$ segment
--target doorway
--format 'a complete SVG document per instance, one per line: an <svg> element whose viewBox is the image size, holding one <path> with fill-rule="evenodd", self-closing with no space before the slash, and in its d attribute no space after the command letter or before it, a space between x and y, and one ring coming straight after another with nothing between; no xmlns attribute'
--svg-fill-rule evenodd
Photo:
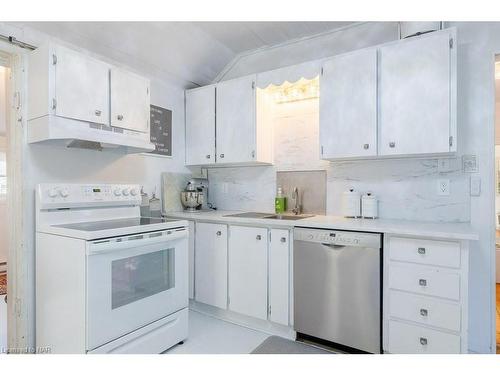
<svg viewBox="0 0 500 375"><path fill-rule="evenodd" d="M7 283L8 277L7 273L8 259L8 231L7 224L8 220L7 213L7 146L8 145L7 136L8 113L7 98L7 85L9 73L9 68L6 66L8 61L0 56L0 354L7 352Z"/></svg>
<svg viewBox="0 0 500 375"><path fill-rule="evenodd" d="M495 225L495 260L496 302L496 350L497 354L500 354L500 55L497 55L495 61Z"/></svg>

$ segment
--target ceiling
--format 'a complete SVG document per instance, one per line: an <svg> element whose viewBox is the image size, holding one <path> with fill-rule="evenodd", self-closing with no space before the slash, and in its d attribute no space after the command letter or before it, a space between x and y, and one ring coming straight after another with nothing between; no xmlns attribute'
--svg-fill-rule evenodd
<svg viewBox="0 0 500 375"><path fill-rule="evenodd" d="M152 75L187 86L202 85L212 82L228 63L232 61L238 54L295 40L338 29L354 23L352 22L27 22L16 25L32 28L138 69L150 71Z"/></svg>

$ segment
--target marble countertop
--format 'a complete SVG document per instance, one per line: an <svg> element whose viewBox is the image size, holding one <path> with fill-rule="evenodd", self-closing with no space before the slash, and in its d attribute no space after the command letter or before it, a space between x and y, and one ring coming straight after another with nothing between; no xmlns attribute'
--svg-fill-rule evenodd
<svg viewBox="0 0 500 375"><path fill-rule="evenodd" d="M174 212L168 212L165 216L172 218L200 221L216 222L239 225L270 226L278 228L290 228L297 227L318 228L361 231L412 236L418 236L460 240L479 240L478 236L469 223L458 223L424 222L397 220L381 219L352 219L336 216L315 215L315 216L298 220L284 220L234 217L225 217L228 215L243 212L241 211L230 211L219 210L215 211L183 212L185 211Z"/></svg>

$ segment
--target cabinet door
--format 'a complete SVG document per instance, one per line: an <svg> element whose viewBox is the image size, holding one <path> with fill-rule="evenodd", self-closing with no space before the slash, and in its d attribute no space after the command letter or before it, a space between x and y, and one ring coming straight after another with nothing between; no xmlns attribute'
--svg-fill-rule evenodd
<svg viewBox="0 0 500 375"><path fill-rule="evenodd" d="M222 309L227 309L227 226L221 224L201 223L197 223L196 228L195 251L195 300L200 302L218 307Z"/></svg>
<svg viewBox="0 0 500 375"><path fill-rule="evenodd" d="M336 57L324 63L320 80L320 131L321 159L327 159L377 156L377 49L368 49L354 52Z"/></svg>
<svg viewBox="0 0 500 375"><path fill-rule="evenodd" d="M242 163L254 161L256 149L256 104L255 87L256 75L245 77L222 82L217 85L216 105L217 111L216 121L217 159L217 163Z"/></svg>
<svg viewBox="0 0 500 375"><path fill-rule="evenodd" d="M215 163L215 85L212 85L204 87L186 91L186 165L199 165Z"/></svg>
<svg viewBox="0 0 500 375"><path fill-rule="evenodd" d="M379 149L381 155L394 155L450 152L450 146L451 76L451 62L450 33L437 32L428 35L391 44L380 48L380 114L380 140Z"/></svg>
<svg viewBox="0 0 500 375"><path fill-rule="evenodd" d="M281 229L271 229L271 237L269 249L269 319L274 322L284 325L289 325L289 231Z"/></svg>
<svg viewBox="0 0 500 375"><path fill-rule="evenodd" d="M267 229L261 228L234 226L230 226L229 249L229 309L235 312L261 319L267 319Z"/></svg>
<svg viewBox="0 0 500 375"><path fill-rule="evenodd" d="M53 58L52 62L55 66L55 103L51 103L55 110L55 114L59 116L84 121L102 124L109 124L109 66L102 62L67 48L57 46Z"/></svg>
<svg viewBox="0 0 500 375"><path fill-rule="evenodd" d="M150 108L150 97L149 80L133 73L117 68L111 68L111 126L142 132L149 132Z"/></svg>

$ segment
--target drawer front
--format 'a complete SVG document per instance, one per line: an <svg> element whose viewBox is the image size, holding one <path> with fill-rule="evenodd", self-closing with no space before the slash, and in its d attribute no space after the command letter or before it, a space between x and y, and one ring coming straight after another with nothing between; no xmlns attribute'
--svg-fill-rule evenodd
<svg viewBox="0 0 500 375"><path fill-rule="evenodd" d="M390 353L397 354L459 354L461 349L461 341L460 336L431 329L395 321L389 321L389 340L387 349Z"/></svg>
<svg viewBox="0 0 500 375"><path fill-rule="evenodd" d="M461 325L461 308L459 304L444 301L433 298L425 297L398 291L389 291L389 316L410 321L429 325L434 327L447 329L456 331L460 331Z"/></svg>
<svg viewBox="0 0 500 375"><path fill-rule="evenodd" d="M392 262L389 266L389 288L394 289L450 299L459 301L460 295L460 277L458 273L454 273L438 268L434 269L419 266L405 265L397 265Z"/></svg>
<svg viewBox="0 0 500 375"><path fill-rule="evenodd" d="M389 256L391 260L417 263L431 265L458 268L460 267L460 244L457 242L428 240L396 237L389 238Z"/></svg>

